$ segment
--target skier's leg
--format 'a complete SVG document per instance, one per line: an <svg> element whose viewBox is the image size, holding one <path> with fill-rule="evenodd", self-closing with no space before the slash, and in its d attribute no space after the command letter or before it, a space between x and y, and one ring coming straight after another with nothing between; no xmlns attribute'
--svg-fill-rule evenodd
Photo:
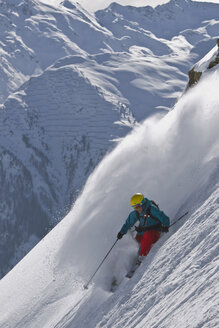
<svg viewBox="0 0 219 328"><path fill-rule="evenodd" d="M137 255L139 258L141 246L141 242L143 237L143 235L141 235L137 234L135 238L139 245L139 247Z"/></svg>
<svg viewBox="0 0 219 328"><path fill-rule="evenodd" d="M153 243L155 243L160 237L160 232L158 231L146 231L141 241L140 254L140 256L146 256L149 252Z"/></svg>
<svg viewBox="0 0 219 328"><path fill-rule="evenodd" d="M143 235L141 235L137 234L135 238L138 243L140 244L143 237Z"/></svg>

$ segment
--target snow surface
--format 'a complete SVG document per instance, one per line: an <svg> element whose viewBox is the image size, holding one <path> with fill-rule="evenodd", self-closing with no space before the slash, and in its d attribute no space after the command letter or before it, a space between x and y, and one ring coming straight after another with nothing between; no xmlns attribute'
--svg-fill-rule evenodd
<svg viewBox="0 0 219 328"><path fill-rule="evenodd" d="M206 56L199 61L194 67L194 70L197 72L202 72L207 70L209 66L210 62L215 60L218 55L219 57L219 48L217 44L210 52L206 54Z"/></svg>
<svg viewBox="0 0 219 328"><path fill-rule="evenodd" d="M108 8L92 15L76 2L66 0L53 5L35 0L22 1L9 0L0 3L0 97L2 104L0 108L0 199L0 277L5 274L59 221L66 215L85 183L89 175L107 152L136 125L147 117L157 114L165 115L172 107L185 89L188 80L187 73L191 66L215 45L218 35L219 5L179 0L170 2L162 6L136 8L132 6L123 6L114 3Z"/></svg>
<svg viewBox="0 0 219 328"><path fill-rule="evenodd" d="M135 126L133 133L123 140L115 150L104 159L89 180L69 215L6 276L0 282L0 327L126 327L217 327L217 248L216 221L218 217L218 90L218 68L214 68L203 76L200 84L183 96L173 110L167 113L185 89L188 69L215 45L218 34L218 5L177 0L155 9L148 7L142 8L124 7L114 3L106 10L91 15L77 3L66 0L53 6L34 1L9 0L0 3L1 71L0 88L2 104L0 108L0 171L1 185L0 258L2 275L23 256L45 235L49 225L55 225L54 213L59 209L61 219L94 168L108 151ZM83 287L115 240L117 233L129 212L129 197L136 191L141 191L158 202L173 220L189 208L190 214L159 241L131 281L122 279L136 258L137 246L129 234L118 243L96 276L88 292ZM115 275L121 284L114 296L109 292L111 280ZM198 63L205 69L209 58L215 55L214 51ZM136 123L157 114L140 125Z"/></svg>
<svg viewBox="0 0 219 328"><path fill-rule="evenodd" d="M219 100L218 88L219 80L219 71L216 66L193 88L181 97L174 109L162 118L158 116L147 120L130 134L110 153L101 162L89 179L70 213L8 274L0 282L0 327L32 328L119 327L180 327L184 328L195 327L214 328L218 326L218 238L218 172L219 140L218 136ZM172 221L188 209L190 215L177 224L155 244L144 262L131 280L123 279L124 275L131 266L136 257L137 245L130 235L126 235L116 245L87 291L82 288L115 240L116 235L129 212L129 199L133 192L133 188L156 200L164 211L170 216ZM109 290L112 277L116 276L121 283L114 295Z"/></svg>

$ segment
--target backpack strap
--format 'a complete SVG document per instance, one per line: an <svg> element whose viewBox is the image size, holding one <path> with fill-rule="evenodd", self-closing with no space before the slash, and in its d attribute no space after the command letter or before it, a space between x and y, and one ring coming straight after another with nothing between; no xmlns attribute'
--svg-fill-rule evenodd
<svg viewBox="0 0 219 328"><path fill-rule="evenodd" d="M151 200L151 204L155 205L159 210L159 206L155 201Z"/></svg>
<svg viewBox="0 0 219 328"><path fill-rule="evenodd" d="M162 225L162 223L158 218L151 214L151 203L158 207L159 208L157 204L153 201L152 200L149 206L146 211L147 216L149 216L155 221L161 225Z"/></svg>
<svg viewBox="0 0 219 328"><path fill-rule="evenodd" d="M159 208L158 204L157 204L153 201L152 200L149 206L146 211L145 220L146 221L148 216L149 216L155 221L161 225L162 225L162 223L158 218L151 214L151 204L155 205L158 209ZM137 219L140 220L140 215L138 211L136 211Z"/></svg>
<svg viewBox="0 0 219 328"><path fill-rule="evenodd" d="M140 215L138 211L136 211L136 215L138 220L140 221ZM148 214L147 213L144 217L145 223L146 226L146 221L148 217Z"/></svg>

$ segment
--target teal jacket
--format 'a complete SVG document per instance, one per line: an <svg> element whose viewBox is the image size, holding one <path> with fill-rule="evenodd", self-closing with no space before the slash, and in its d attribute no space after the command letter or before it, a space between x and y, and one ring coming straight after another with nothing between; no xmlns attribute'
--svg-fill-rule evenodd
<svg viewBox="0 0 219 328"><path fill-rule="evenodd" d="M133 227L136 222L139 221L139 227L150 227L156 225L160 222L163 227L169 227L169 222L170 224L169 217L165 214L159 209L154 203L146 198L145 199L145 205L143 208L143 212L139 213L135 210L131 212L126 220L125 224L122 227L120 231L122 234L126 234L129 229ZM146 232L142 231L144 232L139 232L138 234L142 235ZM154 230L159 230L159 228L158 228Z"/></svg>

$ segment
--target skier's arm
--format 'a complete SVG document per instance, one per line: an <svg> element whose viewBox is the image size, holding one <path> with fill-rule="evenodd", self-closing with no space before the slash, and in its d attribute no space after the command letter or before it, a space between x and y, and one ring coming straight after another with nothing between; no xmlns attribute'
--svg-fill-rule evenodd
<svg viewBox="0 0 219 328"><path fill-rule="evenodd" d="M120 231L117 236L118 239L121 239L124 234L126 234L129 229L134 226L134 225L138 219L137 215L136 214L134 210L133 212L131 212L126 220L125 224L122 227Z"/></svg>

